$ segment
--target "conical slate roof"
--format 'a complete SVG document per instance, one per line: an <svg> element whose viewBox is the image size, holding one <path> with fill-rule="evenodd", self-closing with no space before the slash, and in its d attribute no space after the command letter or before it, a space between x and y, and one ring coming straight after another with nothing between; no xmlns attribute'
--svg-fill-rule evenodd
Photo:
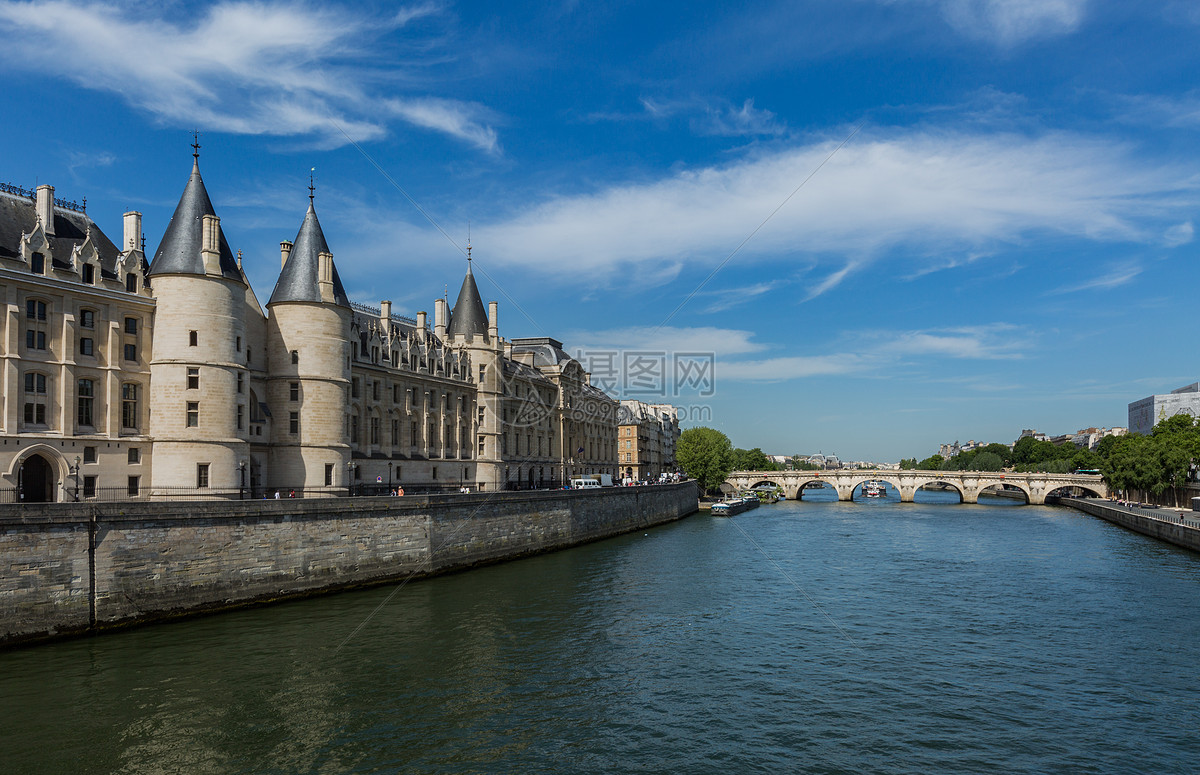
<svg viewBox="0 0 1200 775"><path fill-rule="evenodd" d="M476 336L486 338L488 327L487 313L483 304L479 291L472 274L470 261L468 261L468 269L451 315L447 331L448 336L464 336L470 339Z"/></svg>
<svg viewBox="0 0 1200 775"><path fill-rule="evenodd" d="M312 200L283 269L267 305L283 302L321 302L319 283L319 253L331 253L318 220ZM350 304L334 264L333 269L333 287L335 303L346 306Z"/></svg>
<svg viewBox="0 0 1200 775"><path fill-rule="evenodd" d="M149 270L151 276L170 274L206 274L201 250L202 244L203 216L216 214L201 177L196 158L191 175L175 211L169 223ZM222 276L242 282L243 277L222 231L219 229L219 261Z"/></svg>

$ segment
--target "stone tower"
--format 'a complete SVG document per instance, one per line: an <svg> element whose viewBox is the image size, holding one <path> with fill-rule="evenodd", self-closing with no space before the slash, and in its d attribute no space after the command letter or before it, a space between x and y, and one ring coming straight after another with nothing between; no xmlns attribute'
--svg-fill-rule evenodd
<svg viewBox="0 0 1200 775"><path fill-rule="evenodd" d="M272 416L271 462L268 483L269 487L342 488L348 484L350 452L345 429L350 379L350 305L317 217L310 186L310 204L294 243L281 242L281 273L268 304L267 344L269 368L267 394Z"/></svg>
<svg viewBox="0 0 1200 775"><path fill-rule="evenodd" d="M199 171L197 144L191 175L148 271L156 301L154 349L151 365L149 434L155 439L152 487L157 494L170 495L170 488L208 488L218 491L237 491L241 485L249 450L246 429L245 359L244 355L246 282L225 238Z"/></svg>
<svg viewBox="0 0 1200 775"><path fill-rule="evenodd" d="M471 261L468 251L468 268L457 299L446 326L446 341L452 348L466 350L476 371L478 415L476 425L477 482L483 490L501 489L505 483L504 464L501 449L501 436L503 432L504 358L504 344L498 333L498 303L491 302L486 313L472 270Z"/></svg>

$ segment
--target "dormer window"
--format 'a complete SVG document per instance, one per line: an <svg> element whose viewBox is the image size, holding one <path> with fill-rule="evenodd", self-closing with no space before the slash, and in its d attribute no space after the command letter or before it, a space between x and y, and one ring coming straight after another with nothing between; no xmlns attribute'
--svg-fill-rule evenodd
<svg viewBox="0 0 1200 775"><path fill-rule="evenodd" d="M138 290L138 284L137 275L134 273L129 273L126 277L126 291L130 293L136 293Z"/></svg>
<svg viewBox="0 0 1200 775"><path fill-rule="evenodd" d="M82 281L86 284L95 284L95 267L90 264L83 264L82 269Z"/></svg>
<svg viewBox="0 0 1200 775"><path fill-rule="evenodd" d="M39 274L45 274L45 262L44 255L40 252L35 252L31 254L30 267L32 273Z"/></svg>

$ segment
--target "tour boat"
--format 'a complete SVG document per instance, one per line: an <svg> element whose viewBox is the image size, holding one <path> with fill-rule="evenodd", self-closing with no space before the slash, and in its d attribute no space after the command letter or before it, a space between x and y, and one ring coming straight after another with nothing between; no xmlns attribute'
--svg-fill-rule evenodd
<svg viewBox="0 0 1200 775"><path fill-rule="evenodd" d="M886 485L882 482L875 480L870 480L864 484L863 489L865 498L883 498L886 494Z"/></svg>

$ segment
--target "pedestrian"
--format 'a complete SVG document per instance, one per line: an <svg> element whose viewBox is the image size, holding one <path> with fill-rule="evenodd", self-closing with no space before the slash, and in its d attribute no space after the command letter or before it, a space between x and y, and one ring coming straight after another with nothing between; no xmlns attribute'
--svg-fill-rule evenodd
<svg viewBox="0 0 1200 775"><path fill-rule="evenodd" d="M278 500L279 498L280 500L281 495L279 490L274 491L274 498Z"/></svg>
<svg viewBox="0 0 1200 775"><path fill-rule="evenodd" d="M289 494L289 498L295 498L296 496L295 491L296 490L292 489Z"/></svg>
<svg viewBox="0 0 1200 775"><path fill-rule="evenodd" d="M405 492L404 493L404 489L402 486L398 486L397 491L397 495L400 496L404 496Z"/></svg>

